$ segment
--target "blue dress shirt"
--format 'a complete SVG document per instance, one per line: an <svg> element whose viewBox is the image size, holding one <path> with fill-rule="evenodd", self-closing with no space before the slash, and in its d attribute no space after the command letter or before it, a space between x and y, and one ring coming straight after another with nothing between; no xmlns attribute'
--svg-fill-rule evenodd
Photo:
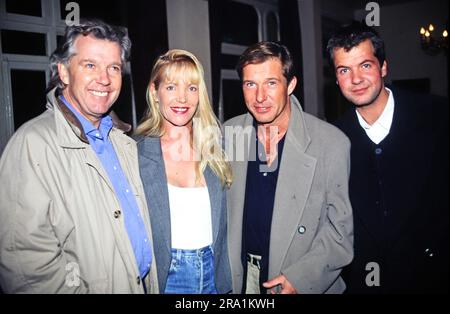
<svg viewBox="0 0 450 314"><path fill-rule="evenodd" d="M126 228L135 256L141 278L145 277L149 271L152 260L152 254L148 236L132 189L124 173L120 164L114 148L108 136L113 126L112 120L110 116L106 116L102 118L98 129L88 120L75 110L71 104L62 96L59 97L75 115L81 124L88 140L92 148L95 152L108 176L120 203L124 218Z"/></svg>

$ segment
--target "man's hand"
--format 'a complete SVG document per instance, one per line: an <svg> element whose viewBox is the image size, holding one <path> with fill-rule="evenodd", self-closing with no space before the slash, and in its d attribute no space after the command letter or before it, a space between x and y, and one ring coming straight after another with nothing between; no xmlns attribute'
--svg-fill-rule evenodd
<svg viewBox="0 0 450 314"><path fill-rule="evenodd" d="M276 294L277 293L273 288L279 285L281 285L281 289L280 294L295 294L299 293L296 290L287 279L284 275L280 275L264 283L263 284L264 287L268 289L273 289L269 292L272 294Z"/></svg>

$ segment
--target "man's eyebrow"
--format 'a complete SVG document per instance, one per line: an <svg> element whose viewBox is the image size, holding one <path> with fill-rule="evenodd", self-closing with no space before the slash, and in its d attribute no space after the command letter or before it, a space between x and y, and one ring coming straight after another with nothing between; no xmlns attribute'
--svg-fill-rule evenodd
<svg viewBox="0 0 450 314"><path fill-rule="evenodd" d="M80 60L80 63L88 63L86 62L93 63L98 63L98 61L94 59L87 58L85 59ZM114 65L118 66L122 68L123 65L122 62L116 62L109 64L109 66Z"/></svg>
<svg viewBox="0 0 450 314"><path fill-rule="evenodd" d="M264 81L273 81L271 80L281 81L279 78L275 77L272 77L268 78Z"/></svg>
<svg viewBox="0 0 450 314"><path fill-rule="evenodd" d="M364 60L357 65L361 65L367 63L375 63L375 61L370 59L366 59ZM343 68L350 68L350 66L341 65L337 65L339 66L336 66L336 70Z"/></svg>
<svg viewBox="0 0 450 314"><path fill-rule="evenodd" d="M370 59L367 59L363 61L358 65L361 65L365 63L375 63L375 61Z"/></svg>
<svg viewBox="0 0 450 314"><path fill-rule="evenodd" d="M350 68L348 66L340 65L339 64L336 68L336 70L344 68Z"/></svg>
<svg viewBox="0 0 450 314"><path fill-rule="evenodd" d="M93 59L85 58L87 59L84 59L80 60L80 63L84 63L88 62L93 63L97 63L97 61Z"/></svg>

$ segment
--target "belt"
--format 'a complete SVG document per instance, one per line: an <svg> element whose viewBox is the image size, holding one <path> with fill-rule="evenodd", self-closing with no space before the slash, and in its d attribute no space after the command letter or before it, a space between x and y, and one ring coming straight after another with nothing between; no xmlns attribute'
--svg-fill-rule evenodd
<svg viewBox="0 0 450 314"><path fill-rule="evenodd" d="M246 256L247 263L248 262L258 267L259 268L261 268L261 261L262 257L258 255L247 253Z"/></svg>

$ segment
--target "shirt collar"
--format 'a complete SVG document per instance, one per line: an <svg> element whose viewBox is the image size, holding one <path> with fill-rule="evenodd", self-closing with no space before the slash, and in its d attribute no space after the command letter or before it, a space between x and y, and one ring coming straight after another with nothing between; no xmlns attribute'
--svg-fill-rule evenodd
<svg viewBox="0 0 450 314"><path fill-rule="evenodd" d="M113 125L112 120L110 116L106 116L101 119L98 130L92 123L92 122L87 119L83 116L67 101L63 95L61 95L60 98L64 103L72 112L77 118L81 124L83 130L86 135L92 138L102 139L106 138Z"/></svg>

